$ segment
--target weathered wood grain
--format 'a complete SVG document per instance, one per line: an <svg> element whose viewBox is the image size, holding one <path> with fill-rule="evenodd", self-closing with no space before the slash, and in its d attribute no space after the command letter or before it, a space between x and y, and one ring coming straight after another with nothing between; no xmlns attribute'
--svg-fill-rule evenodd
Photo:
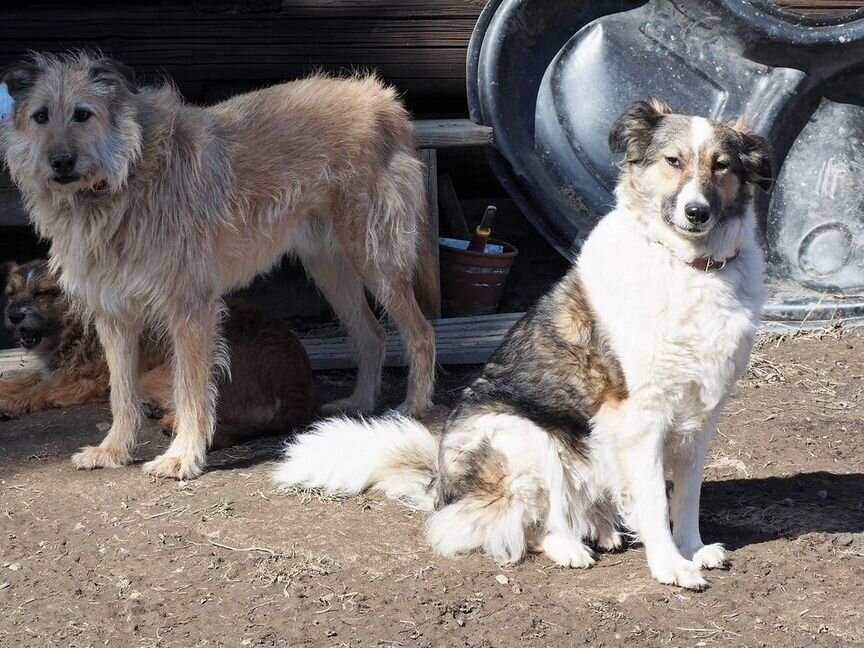
<svg viewBox="0 0 864 648"><path fill-rule="evenodd" d="M432 322L436 337L436 360L443 365L481 364L487 361L509 330L523 313L509 313L484 316L440 319ZM311 364L314 371L356 367L350 344L345 336L325 337L302 337L301 341L309 354ZM33 367L30 353L16 349L0 351L0 377L11 372ZM406 366L405 349L397 333L391 329L388 333L386 349L385 366Z"/></svg>
<svg viewBox="0 0 864 648"><path fill-rule="evenodd" d="M152 77L167 73L194 100L202 100L207 96L206 82L269 83L305 75L314 70L347 71L372 68L412 97L465 96L465 56L472 29L484 3L479 0L356 0L284 0L224 0L169 3L161 0L111 4L100 0L80 0L73 4L57 2L0 2L0 66L18 58L25 50L60 50L79 47L99 48Z"/></svg>
<svg viewBox="0 0 864 648"><path fill-rule="evenodd" d="M778 0L774 3L784 8L799 12L803 14L822 15L841 15L855 10L864 6L864 2L860 0Z"/></svg>
<svg viewBox="0 0 864 648"><path fill-rule="evenodd" d="M441 312L439 245L439 216L438 212L437 157L435 148L420 149L421 159L424 165L426 194L428 203L428 211L425 235L428 239L428 243L434 256L433 270L434 274L434 284L438 287L435 295L427 295L423 301L427 303L435 303L434 313L424 313L428 317L440 318Z"/></svg>
<svg viewBox="0 0 864 648"><path fill-rule="evenodd" d="M413 124L417 148L444 148L491 145L493 141L493 131L491 127L476 124L466 119L438 119L418 120Z"/></svg>

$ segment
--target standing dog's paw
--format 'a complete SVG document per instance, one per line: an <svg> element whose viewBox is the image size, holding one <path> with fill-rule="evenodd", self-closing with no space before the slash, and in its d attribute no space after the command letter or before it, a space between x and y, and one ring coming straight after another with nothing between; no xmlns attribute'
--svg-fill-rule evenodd
<svg viewBox="0 0 864 648"><path fill-rule="evenodd" d="M652 565L650 568L651 572L655 579L664 584L675 585L684 588L694 590L703 590L708 586L708 582L701 574L698 567L694 562L683 559L669 565Z"/></svg>
<svg viewBox="0 0 864 648"><path fill-rule="evenodd" d="M322 414L328 416L342 414L351 415L371 413L374 409L374 403L361 402L350 398L345 398L329 402L321 406L320 410Z"/></svg>
<svg viewBox="0 0 864 648"><path fill-rule="evenodd" d="M129 464L131 460L129 454L118 449L114 448L98 446L86 446L72 456L71 460L76 469L83 470L90 470L98 468L118 468Z"/></svg>
<svg viewBox="0 0 864 648"><path fill-rule="evenodd" d="M201 475L203 471L203 467L196 462L188 460L181 456L164 454L144 464L143 469L146 474L156 477L180 480L191 480Z"/></svg>
<svg viewBox="0 0 864 648"><path fill-rule="evenodd" d="M723 545L718 543L701 546L693 555L692 562L700 568L711 569L722 568L728 564L728 559L725 551Z"/></svg>
<svg viewBox="0 0 864 648"><path fill-rule="evenodd" d="M418 419L422 417L433 408L433 404L431 400L423 403L413 403L406 400L397 407L396 411L400 414Z"/></svg>

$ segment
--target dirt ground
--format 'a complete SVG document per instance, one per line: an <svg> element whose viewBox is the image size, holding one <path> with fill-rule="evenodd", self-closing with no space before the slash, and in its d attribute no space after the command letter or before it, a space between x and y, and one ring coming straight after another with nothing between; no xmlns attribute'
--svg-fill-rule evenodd
<svg viewBox="0 0 864 648"><path fill-rule="evenodd" d="M589 570L561 570L537 556L505 569L478 555L448 560L432 555L422 540L423 517L394 502L365 497L338 501L310 493L276 491L268 477L282 439L265 439L212 454L211 470L196 481L181 484L147 478L137 467L76 473L67 458L78 446L99 441L109 415L104 405L48 412L0 425L0 646L42 647L391 646L851 646L864 644L864 606L860 600L864 571L864 437L862 422L864 333L834 331L762 340L751 371L728 408L712 450L703 495L703 536L732 548L730 569L710 574L711 588L699 594L660 585L650 578L639 546L604 556ZM477 369L463 369L441 376L437 399L446 405ZM320 401L348 390L349 373L318 374ZM167 441L150 429L136 452L140 461L152 457ZM395 404L405 376L393 371L386 376L387 399Z"/></svg>

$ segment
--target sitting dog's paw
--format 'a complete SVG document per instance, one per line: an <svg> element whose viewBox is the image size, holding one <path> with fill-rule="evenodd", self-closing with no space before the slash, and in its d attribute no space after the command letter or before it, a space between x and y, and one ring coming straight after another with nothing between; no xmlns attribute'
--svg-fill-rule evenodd
<svg viewBox="0 0 864 648"><path fill-rule="evenodd" d="M128 464L131 460L129 454L117 449L99 446L87 446L72 456L71 460L76 469L83 470L90 470L98 468L117 468Z"/></svg>
<svg viewBox="0 0 864 648"><path fill-rule="evenodd" d="M675 585L684 588L694 590L703 590L708 586L708 582L701 574L698 567L694 562L682 559L670 564L652 565L650 567L651 572L655 579L664 584Z"/></svg>
<svg viewBox="0 0 864 648"><path fill-rule="evenodd" d="M166 414L161 417L158 423L159 429L162 434L168 437L174 437L176 430L176 417L172 414Z"/></svg>
<svg viewBox="0 0 864 648"><path fill-rule="evenodd" d="M15 405L13 399L5 398L0 399L0 421L7 420L16 419L20 417L22 413L27 412L23 408Z"/></svg>
<svg viewBox="0 0 864 648"><path fill-rule="evenodd" d="M146 474L156 477L183 480L191 480L201 475L204 467L193 461L190 461L182 456L163 454L144 464L143 469Z"/></svg>
<svg viewBox="0 0 864 648"><path fill-rule="evenodd" d="M713 569L721 568L727 565L728 559L722 544L716 543L703 546L694 553L692 561L698 568Z"/></svg>
<svg viewBox="0 0 864 648"><path fill-rule="evenodd" d="M580 568L588 568L595 563L592 553L581 541L565 534L557 533L550 533L543 538L540 547L544 554L555 563L563 567Z"/></svg>
<svg viewBox="0 0 864 648"><path fill-rule="evenodd" d="M612 552L619 551L622 547L624 543L623 535L619 532L610 529L599 534L596 541L597 548L606 552Z"/></svg>
<svg viewBox="0 0 864 648"><path fill-rule="evenodd" d="M147 401L142 403L142 410L144 414L147 418L154 419L161 419L165 414L165 413L162 407L155 403Z"/></svg>

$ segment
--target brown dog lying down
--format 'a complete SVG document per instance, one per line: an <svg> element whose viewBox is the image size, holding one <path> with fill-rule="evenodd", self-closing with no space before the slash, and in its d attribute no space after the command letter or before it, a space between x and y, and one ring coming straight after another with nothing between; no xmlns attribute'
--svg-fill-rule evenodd
<svg viewBox="0 0 864 648"><path fill-rule="evenodd" d="M94 326L84 324L80 315L68 301L43 260L23 264L7 263L0 270L6 282L5 324L14 334L20 346L34 352L41 366L31 373L0 380L0 415L15 417L32 412L107 400L109 395L109 371ZM280 433L309 422L312 412L312 377L308 358L302 345L285 324L244 303L231 300L224 328L230 356L231 378L219 381L218 422L212 448L224 447L257 433ZM167 433L173 432L174 418L172 379L169 342L144 336L140 355L141 393L144 402L164 413L160 424Z"/></svg>

